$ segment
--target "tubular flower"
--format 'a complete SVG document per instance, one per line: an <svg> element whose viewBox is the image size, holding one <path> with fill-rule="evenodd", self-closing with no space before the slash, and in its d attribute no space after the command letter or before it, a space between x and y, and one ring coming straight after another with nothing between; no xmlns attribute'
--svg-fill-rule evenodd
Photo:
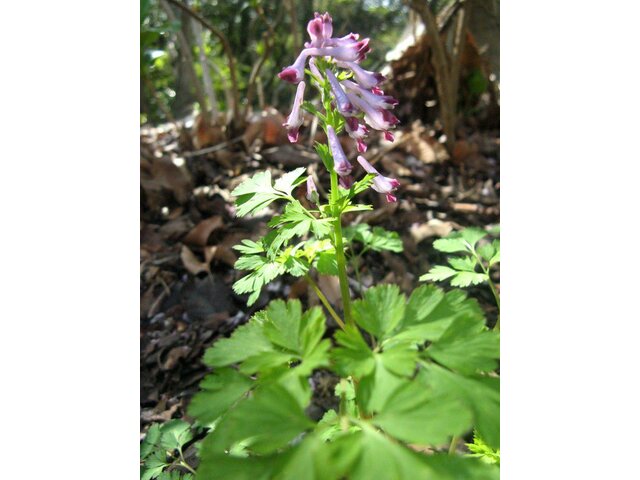
<svg viewBox="0 0 640 480"><path fill-rule="evenodd" d="M310 174L307 178L306 185L307 190L306 197L309 201L318 204L319 202L319 195L313 178Z"/></svg>
<svg viewBox="0 0 640 480"><path fill-rule="evenodd" d="M305 43L305 47L318 47L322 46L325 40L330 38L333 32L331 16L326 12L322 15L316 12L313 19L307 24L307 30L311 39L311 42Z"/></svg>
<svg viewBox="0 0 640 480"><path fill-rule="evenodd" d="M372 89L381 83L386 79L380 72L373 72L365 70L357 64L353 62L337 62L338 66L348 69L352 71L357 82L361 87L368 90Z"/></svg>
<svg viewBox="0 0 640 480"><path fill-rule="evenodd" d="M353 167L352 166L346 157L333 127L329 125L327 128L327 133L329 146L334 162L334 170L341 178L349 175Z"/></svg>
<svg viewBox="0 0 640 480"><path fill-rule="evenodd" d="M392 194L400 185L398 180L381 175L364 157L358 155L357 160L366 172L378 175L373 180L372 188L379 193L384 193L388 202L394 202L398 199Z"/></svg>
<svg viewBox="0 0 640 480"><path fill-rule="evenodd" d="M296 93L291 112L283 126L287 127L287 132L288 138L291 143L296 143L299 135L299 129L303 122L301 106L303 102L303 97L305 89L305 82L299 82Z"/></svg>
<svg viewBox="0 0 640 480"><path fill-rule="evenodd" d="M317 67L315 60L315 58L311 58L309 61L309 68L313 75L316 79L318 82L322 82L323 78L322 74L320 72Z"/></svg>
<svg viewBox="0 0 640 480"><path fill-rule="evenodd" d="M336 100L337 108L340 113L345 117L350 116L354 113L355 109L350 102L342 88L341 84L330 69L326 69L326 74L329 81L332 92Z"/></svg>
<svg viewBox="0 0 640 480"><path fill-rule="evenodd" d="M357 148L358 152L363 153L367 151L367 146L364 142L363 138L368 134L368 130L365 125L359 122L357 118L353 117L346 117L345 128L350 137L356 140L357 144Z"/></svg>
<svg viewBox="0 0 640 480"><path fill-rule="evenodd" d="M375 94L368 90L363 88L359 85L349 80L344 80L341 84L348 90L362 97L369 104L376 108L386 109L390 109L399 103L398 100L391 96L387 95L381 95Z"/></svg>
<svg viewBox="0 0 640 480"><path fill-rule="evenodd" d="M287 67L281 71L278 75L279 78L290 83L298 83L303 80L304 76L304 70L306 62L308 55L307 50L303 50L292 65Z"/></svg>
<svg viewBox="0 0 640 480"><path fill-rule="evenodd" d="M355 41L343 44L333 47L326 47L318 48L314 47L304 49L299 55L294 63L281 71L278 75L280 79L292 83L299 83L303 78L306 61L309 56L325 56L332 57L336 60L345 61L362 61L370 50L368 46L369 39L365 39L361 41Z"/></svg>
<svg viewBox="0 0 640 480"><path fill-rule="evenodd" d="M399 121L396 117L387 110L383 109L377 109L360 97L352 93L348 92L347 95L352 104L353 104L364 113L364 119L367 124L376 130L386 131L394 127Z"/></svg>

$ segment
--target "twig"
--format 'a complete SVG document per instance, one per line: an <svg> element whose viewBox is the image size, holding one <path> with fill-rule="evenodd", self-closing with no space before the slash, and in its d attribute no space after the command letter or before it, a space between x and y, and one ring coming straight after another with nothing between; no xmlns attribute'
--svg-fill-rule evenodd
<svg viewBox="0 0 640 480"><path fill-rule="evenodd" d="M218 151L222 150L229 146L242 140L244 136L239 136L230 140L213 146L198 150L190 152L186 152L182 155L186 158L189 158L199 156Z"/></svg>

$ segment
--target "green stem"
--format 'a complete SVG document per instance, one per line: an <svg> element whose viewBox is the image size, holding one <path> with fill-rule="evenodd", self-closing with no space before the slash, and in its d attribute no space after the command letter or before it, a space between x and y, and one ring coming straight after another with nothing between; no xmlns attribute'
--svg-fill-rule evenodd
<svg viewBox="0 0 640 480"><path fill-rule="evenodd" d="M364 288L360 275L360 254L353 256L354 269L356 278L356 279L360 288L360 292L361 294Z"/></svg>
<svg viewBox="0 0 640 480"><path fill-rule="evenodd" d="M490 267L485 267L480 257L473 248L472 252L483 271L485 275L491 291L495 299L498 310L498 315L496 323L494 326L493 330L498 331L500 330L500 299L494 284L490 276Z"/></svg>
<svg viewBox="0 0 640 480"><path fill-rule="evenodd" d="M349 291L348 280L346 272L346 261L344 253L344 248L341 224L341 213L334 210L334 245L336 252L336 256L338 271L345 321L347 325L353 325L353 321L351 313L351 301ZM332 203L335 207L339 194L337 173L331 170L331 189Z"/></svg>
<svg viewBox="0 0 640 480"><path fill-rule="evenodd" d="M180 460L179 465L182 466L188 470L194 475L196 475L196 471L188 464L184 458L183 453L181 449L178 449Z"/></svg>
<svg viewBox="0 0 640 480"><path fill-rule="evenodd" d="M326 297L315 282L310 275L306 275L306 279L313 289L320 300L328 311L332 317L340 327L340 328L345 329L345 325L333 308Z"/></svg>
<svg viewBox="0 0 640 480"><path fill-rule="evenodd" d="M456 448L459 441L459 437L457 436L453 436L449 447L448 454L451 455L455 454Z"/></svg>

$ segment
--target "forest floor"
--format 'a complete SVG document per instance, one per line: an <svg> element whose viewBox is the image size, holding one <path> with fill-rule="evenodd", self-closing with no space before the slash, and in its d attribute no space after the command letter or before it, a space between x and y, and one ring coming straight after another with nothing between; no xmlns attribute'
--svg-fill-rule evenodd
<svg viewBox="0 0 640 480"><path fill-rule="evenodd" d="M279 208L275 203L255 217L235 218L231 190L254 173L269 168L274 178L299 166L309 166L309 172L318 175L321 197L329 184L328 175L310 145L309 128L304 129L298 145L290 145L281 126L284 117L273 110L253 118L243 135L225 143L212 139L221 132L198 129L193 136L175 123L141 128L141 188L140 261L141 433L150 423L185 417L187 405L207 370L201 361L204 350L219 338L228 335L274 298L299 298L307 306L320 303L304 280L288 276L280 277L264 289L259 300L250 308L246 306L246 296L236 295L230 286L244 273L233 270L236 254L232 247L245 238L255 239L266 232L266 223ZM462 130L451 157L430 129L417 121L396 130L396 142L372 141L366 156L383 174L400 179L397 203L386 203L384 196L371 190L362 194L358 202L374 204L374 210L345 215L344 224L366 223L399 233L405 249L400 253L370 251L363 254L359 266L360 283L354 281L351 286L356 297L363 288L382 283L396 283L406 294L419 285L419 277L435 264L445 264L444 255L431 247L434 240L466 226L489 228L499 224L499 131ZM313 378L315 391L312 417L332 406L331 374L319 372ZM486 284L467 289L485 310L490 325L494 323L497 311L490 291ZM317 279L328 298L339 306L339 292L335 276ZM344 138L345 151L351 160L357 155L352 140ZM306 190L303 184L295 193L303 203ZM214 152L193 145L218 144ZM362 175L359 166L354 171L357 179ZM499 286L499 271L493 278ZM313 139L323 141L320 132Z"/></svg>

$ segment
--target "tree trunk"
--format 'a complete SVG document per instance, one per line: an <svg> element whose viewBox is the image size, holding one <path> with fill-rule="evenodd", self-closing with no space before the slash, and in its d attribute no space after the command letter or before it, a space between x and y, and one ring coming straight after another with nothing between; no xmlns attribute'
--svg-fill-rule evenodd
<svg viewBox="0 0 640 480"><path fill-rule="evenodd" d="M206 99L202 86L197 76L194 66L194 60L191 49L191 46L187 39L188 22L183 18L181 22L181 30L177 30L177 37L183 59L184 58L186 70L189 75L192 85L195 91L196 98L201 110L204 122L209 126L210 122ZM165 0L161 0L161 4L171 22L177 22L178 20L169 3Z"/></svg>

